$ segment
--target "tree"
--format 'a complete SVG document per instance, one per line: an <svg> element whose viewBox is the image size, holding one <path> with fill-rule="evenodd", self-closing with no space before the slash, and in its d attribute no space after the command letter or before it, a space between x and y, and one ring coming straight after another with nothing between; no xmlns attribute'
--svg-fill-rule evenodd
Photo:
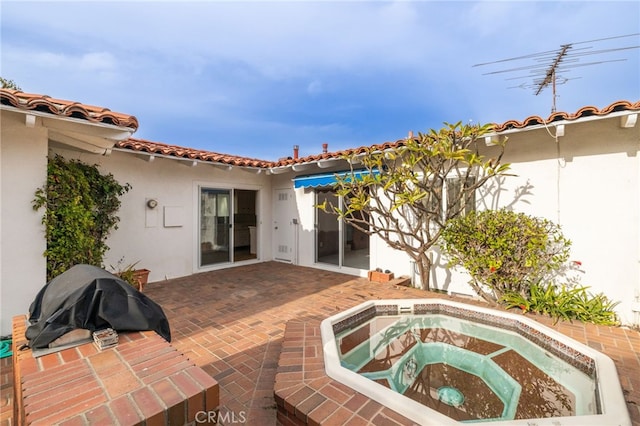
<svg viewBox="0 0 640 426"><path fill-rule="evenodd" d="M432 130L415 138L411 137L394 147L381 151L376 147L368 148L364 153L344 157L350 163L350 172L336 178L335 192L342 201L342 208L325 202L317 207L333 214L368 235L376 234L391 247L406 252L415 263L424 289L429 290L429 276L432 264L430 251L439 238L447 220L473 210L475 206L475 192L493 177L506 174L510 166L501 163L505 141L497 144L493 149L496 155L492 158L487 158L479 153L481 137L491 131L491 125L464 125L459 122L455 124L444 123L445 127L438 131Z"/></svg>
<svg viewBox="0 0 640 426"><path fill-rule="evenodd" d="M22 91L22 89L12 80L6 79L2 77L0 77L0 85L1 83L3 89L12 89L20 91Z"/></svg>
<svg viewBox="0 0 640 426"><path fill-rule="evenodd" d="M121 204L119 198L132 187L128 184L120 185L111 174L101 174L96 165L88 165L77 160L66 160L58 154L48 160L46 185L36 190L33 205L34 210L46 207L42 222L45 226L47 246L44 254L47 258L47 282L76 264L84 263L102 267L103 258L108 248L105 241L112 230L116 229L119 218L116 214Z"/></svg>

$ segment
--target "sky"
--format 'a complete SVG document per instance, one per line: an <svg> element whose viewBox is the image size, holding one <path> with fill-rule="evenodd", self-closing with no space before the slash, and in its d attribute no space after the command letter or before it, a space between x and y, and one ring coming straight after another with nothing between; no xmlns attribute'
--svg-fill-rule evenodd
<svg viewBox="0 0 640 426"><path fill-rule="evenodd" d="M273 160L293 155L293 146L298 144L301 157L320 153L325 142L331 152L406 138L409 132L427 132L459 121L480 124L522 120L535 114L545 118L551 115L554 97L550 85L536 96L531 68L547 69L563 45L570 45L564 71L558 73L555 99L557 111L574 112L588 104L601 108L619 100L640 101L640 1L482 1L198 1L194 2L146 1L0 1L0 76L15 81L23 91L94 105L138 117L139 125L135 138L246 157Z"/></svg>

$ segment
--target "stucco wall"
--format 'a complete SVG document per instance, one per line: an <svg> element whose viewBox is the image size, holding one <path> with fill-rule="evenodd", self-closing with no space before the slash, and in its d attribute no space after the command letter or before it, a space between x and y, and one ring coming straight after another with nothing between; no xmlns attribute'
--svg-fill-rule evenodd
<svg viewBox="0 0 640 426"><path fill-rule="evenodd" d="M503 161L512 165L512 175L493 182L481 190L477 198L478 209L505 207L532 215L549 219L561 225L564 235L572 241L571 259L581 262L581 268L574 273L592 293L605 293L610 299L621 302L616 309L624 323L631 324L638 320L631 309L640 297L640 157L638 153L640 141L640 127L622 128L618 117L565 125L565 136L554 139L555 128L524 131L510 135ZM301 265L314 266L314 239L313 235L314 201L312 188L295 190L298 213L302 227L299 260ZM451 293L472 295L468 276L463 270L446 268L446 261L436 249L433 253L434 267L430 285ZM371 240L371 268L391 269L396 275L412 275L411 264L406 254L390 248L375 235ZM279 186L291 185L292 175L277 177ZM483 148L488 156L496 153L496 147Z"/></svg>
<svg viewBox="0 0 640 426"><path fill-rule="evenodd" d="M199 186L226 189L249 189L258 191L257 213L258 217L257 227L259 248L258 252L259 260L271 260L271 253L269 227L263 225L271 222L270 198L271 194L270 180L265 175L235 169L224 170L202 162L193 167L191 162L162 158L147 161L148 157L138 154L114 151L107 157L62 150L56 150L67 158L77 158L89 164L99 164L101 172L111 172L120 183L129 183L133 188L122 197L122 205L118 214L121 220L118 229L112 233L107 242L110 249L105 256L105 266L117 266L119 260L124 258L123 266L138 261L137 267L151 270L149 281L156 281L178 277L217 268L199 269L197 263L199 248L198 244ZM177 212L181 226L165 226L165 208ZM146 201L152 198L158 200L158 206L154 209L147 208Z"/></svg>
<svg viewBox="0 0 640 426"><path fill-rule="evenodd" d="M513 196L518 187L527 187L527 193L516 201L512 208L534 215L545 217L561 225L564 235L572 241L571 259L580 261L582 265L578 274L583 285L589 286L592 293L604 292L610 299L621 302L617 309L624 323L634 322L631 306L640 291L639 270L639 231L640 191L639 178L640 160L638 156L640 128L621 128L619 119L612 118L569 125L565 127L565 135L555 140L544 129L515 135L508 142L505 161L512 163L512 171L519 176L505 179L504 190ZM501 205L509 204L503 198Z"/></svg>
<svg viewBox="0 0 640 426"><path fill-rule="evenodd" d="M1 303L0 332L3 336L11 333L11 318L16 315L27 314L30 305L37 293L46 283L46 263L43 253L46 247L43 228L41 224L41 212L34 212L31 202L36 189L44 184L46 177L47 131L36 122L36 126L32 128L25 127L25 115L2 111L0 139L0 180L1 184L0 207L0 299Z"/></svg>
<svg viewBox="0 0 640 426"><path fill-rule="evenodd" d="M561 225L564 235L572 241L571 259L581 262L582 266L574 273L591 293L604 293L612 300L621 302L616 309L625 325L638 321L631 308L640 296L640 230L640 162L639 149L640 131L638 127L624 129L619 126L619 118L567 124L564 135L556 141L544 128L510 135L503 162L511 164L511 175L482 189L477 201L479 209L505 207L535 216L547 218ZM455 293L472 294L470 287L466 284L469 278L463 270L448 269L436 250L433 257L437 265L432 276L431 284L436 288ZM389 260L394 254L391 249L378 245L378 252L372 256ZM403 273L410 273L405 261L400 260L394 270ZM496 148L487 148L489 156Z"/></svg>

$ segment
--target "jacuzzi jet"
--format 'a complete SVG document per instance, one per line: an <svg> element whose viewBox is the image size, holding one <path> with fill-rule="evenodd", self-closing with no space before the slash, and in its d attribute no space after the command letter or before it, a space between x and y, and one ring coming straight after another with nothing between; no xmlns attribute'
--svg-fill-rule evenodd
<svg viewBox="0 0 640 426"><path fill-rule="evenodd" d="M438 399L446 404L455 407L461 406L464 401L464 397L462 393L457 388L449 386L444 386L437 389Z"/></svg>

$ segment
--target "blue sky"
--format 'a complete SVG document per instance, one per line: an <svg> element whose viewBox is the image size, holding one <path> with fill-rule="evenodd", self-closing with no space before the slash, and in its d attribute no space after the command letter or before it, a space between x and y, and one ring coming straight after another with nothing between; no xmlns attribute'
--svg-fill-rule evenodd
<svg viewBox="0 0 640 426"><path fill-rule="evenodd" d="M550 116L552 104L551 88L535 96L532 89L516 87L533 81L527 71L485 75L489 72L534 65L534 57L479 67L472 65L560 49L565 44L594 51L640 45L640 36L578 43L640 32L640 2L545 1L541 2L502 1L480 2L450 1L340 1L238 2L224 1L172 2L151 1L114 2L1 1L0 75L16 82L24 91L101 106L138 117L140 126L134 137L206 150L270 160L292 155L292 145L299 145L301 156L319 153L326 142L330 151L403 139L410 130L417 132L440 128L443 122L501 122L535 115ZM640 101L640 48L583 56L577 64L623 59L590 66L577 66L562 75L569 80L557 87L557 110L573 112L586 105L605 106L618 100Z"/></svg>

